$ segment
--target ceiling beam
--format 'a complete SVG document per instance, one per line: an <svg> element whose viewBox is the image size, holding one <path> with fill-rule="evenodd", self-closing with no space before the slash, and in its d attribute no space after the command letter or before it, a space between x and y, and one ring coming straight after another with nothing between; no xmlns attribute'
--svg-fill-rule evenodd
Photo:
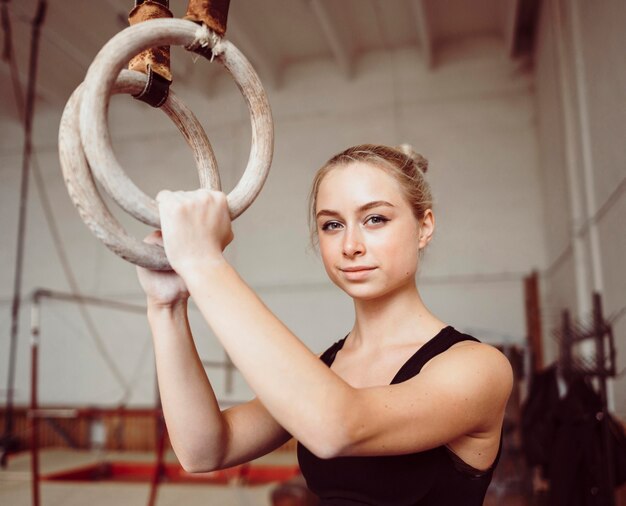
<svg viewBox="0 0 626 506"><path fill-rule="evenodd" d="M426 0L412 0L411 4L416 26L418 39L421 48L424 64L427 69L432 69L434 65L434 41L427 11Z"/></svg>
<svg viewBox="0 0 626 506"><path fill-rule="evenodd" d="M345 35L346 32L340 29L327 4L322 0L310 0L309 3L319 23L323 33L329 45L333 55L336 61L346 78L352 77L354 69L354 64L352 56L352 49Z"/></svg>

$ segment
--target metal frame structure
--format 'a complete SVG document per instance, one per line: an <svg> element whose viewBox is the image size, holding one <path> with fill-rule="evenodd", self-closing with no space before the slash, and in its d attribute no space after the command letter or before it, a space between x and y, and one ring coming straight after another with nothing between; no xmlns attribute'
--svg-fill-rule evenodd
<svg viewBox="0 0 626 506"><path fill-rule="evenodd" d="M155 506L158 487L165 474L164 456L165 452L165 442L167 434L158 393L156 397L156 405L154 409L130 410L123 407L113 408L60 408L48 409L39 407L38 391L41 327L40 323L41 299L51 299L73 303L84 304L137 313L145 314L146 310L144 306L95 297L65 293L44 289L36 289L31 296L31 373L30 406L28 413L31 442L32 505L37 506L41 504L40 484L42 477L39 458L39 428L41 419L52 418L97 418L110 415L123 416L149 415L155 418L157 431L156 436L155 454L156 460L150 483L148 506ZM234 366L228 358L224 361L201 361L205 367L225 368L227 389L230 394ZM221 401L221 404L238 404L238 401ZM245 473L246 469L242 468L240 472Z"/></svg>
<svg viewBox="0 0 626 506"><path fill-rule="evenodd" d="M594 292L592 297L593 309L591 321L586 325L572 320L570 313L567 309L562 311L562 324L560 334L560 354L558 362L565 378L583 377L596 380L601 404L601 411L595 415L601 425L602 437L602 476L605 482L601 484L605 491L608 501L607 506L612 506L616 505L613 449L610 441L609 412L607 398L607 380L616 376L616 353L614 337L611 323L605 319L603 312L602 298L599 292ZM594 347L591 358L577 356L573 353L574 346L585 341L593 341Z"/></svg>

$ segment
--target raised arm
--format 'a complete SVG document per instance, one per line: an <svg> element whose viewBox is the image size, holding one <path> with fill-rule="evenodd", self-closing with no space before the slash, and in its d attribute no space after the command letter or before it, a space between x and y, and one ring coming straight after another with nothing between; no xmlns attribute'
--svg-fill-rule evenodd
<svg viewBox="0 0 626 506"><path fill-rule="evenodd" d="M216 398L197 352L187 317L187 289L181 278L173 272L164 273L148 271L139 267L138 272L140 281L147 295L148 318L153 336L158 382L164 414L172 445L179 460L187 471L206 471L227 467L251 460L271 451L285 442L291 437L273 418L259 401L255 400L221 412ZM155 232L147 241L160 242L159 234Z"/></svg>
<svg viewBox="0 0 626 506"><path fill-rule="evenodd" d="M316 455L327 458L342 455L378 455L406 453L428 449L470 433L491 430L499 423L510 389L510 366L503 355L492 352L487 345L477 348L476 353L455 360L455 368L437 367L438 374L419 375L407 382L393 386L358 390L350 386L321 362L267 308L222 256L222 250L233 237L224 193L200 190L195 192L161 192L158 197L167 256L173 267L185 281L197 305L237 367L274 418ZM397 434L392 431L406 426Z"/></svg>

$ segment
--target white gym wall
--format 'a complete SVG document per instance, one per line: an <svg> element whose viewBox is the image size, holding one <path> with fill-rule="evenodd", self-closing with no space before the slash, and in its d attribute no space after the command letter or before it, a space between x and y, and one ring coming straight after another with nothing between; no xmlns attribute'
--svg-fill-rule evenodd
<svg viewBox="0 0 626 506"><path fill-rule="evenodd" d="M623 64L626 36L622 28L626 19L626 3L617 0L595 4L578 0L571 2L545 1L541 12L536 49L536 96L538 116L538 134L541 157L541 185L545 210L544 234L546 238L547 258L543 279L545 348L548 359L555 359L558 343L547 333L560 325L560 309L569 308L575 318L588 321L591 310L591 293L598 290L603 296L604 311L607 316L616 315L626 307L626 226L623 218L626 214L626 200L624 196L626 169L626 70ZM626 345L626 317L620 317L614 325L618 374L625 367L624 352ZM623 420L626 416L626 384L621 376L614 381L612 408Z"/></svg>
<svg viewBox="0 0 626 506"><path fill-rule="evenodd" d="M483 34L439 45L432 69L424 63L424 53L414 47L368 51L354 60L351 78L329 57L287 64L274 85L265 79L275 122L275 157L267 184L249 210L235 222L235 239L227 251L235 267L275 313L316 353L346 334L351 324L351 302L328 281L320 261L309 246L306 205L311 180L317 168L334 153L359 142L410 143L431 162L428 174L436 200L437 235L425 253L419 281L425 301L442 319L488 342L525 344L523 277L536 268L542 273L543 303L554 311L543 318L547 361L554 358L554 345L548 332L558 324L558 310L567 306L579 315L588 310L576 296L578 290L588 299L594 286L590 259L576 269L571 252L556 269L547 270L574 239L565 153L564 125L553 23L546 0L540 21L534 69L526 59L511 59L502 36ZM587 134L593 152L591 174L596 207L584 209L589 216L604 204L624 177L624 68L616 64L625 46L621 28L626 19L622 0L613 0L594 6L593 24L581 34L586 80ZM40 105L35 116L36 155L66 252L84 294L142 304L143 300L133 267L109 252L83 225L66 192L58 162L56 138L63 103ZM65 303L45 302L42 307L41 403L58 404L109 404L119 402L124 391L100 357L76 308ZM190 151L163 113L123 96L112 100L110 128L119 159L138 186L153 196L160 188L193 189L197 184ZM250 140L249 116L239 92L227 75L220 75L204 90L183 86L180 93L202 121L218 158L224 190L232 189L246 165ZM16 405L28 403L29 373L29 293L38 286L68 292L69 288L50 235L35 181L31 176L15 398ZM8 337L16 245L22 134L15 116L5 115L0 123L0 258L0 334ZM102 310L90 310L112 356L128 382L141 365L129 402L134 406L154 403L153 368L145 318ZM625 204L621 195L598 223L602 280L607 314L625 305L626 275L620 265L626 246L621 210ZM219 344L192 308L193 327L202 358L216 360L224 358ZM220 398L245 399L251 395L243 381L237 380L234 392L226 396L222 372L212 369L209 374ZM0 379L7 377L9 343L5 336L0 341ZM148 229L115 209L115 214L137 236L145 235ZM626 342L625 318L615 328L619 351ZM626 416L626 397L616 389L617 415ZM576 167L579 192L587 184L581 164ZM586 21L585 2L575 1ZM590 238L581 237L587 257ZM605 22L617 26L609 34ZM210 65L200 59L194 65Z"/></svg>

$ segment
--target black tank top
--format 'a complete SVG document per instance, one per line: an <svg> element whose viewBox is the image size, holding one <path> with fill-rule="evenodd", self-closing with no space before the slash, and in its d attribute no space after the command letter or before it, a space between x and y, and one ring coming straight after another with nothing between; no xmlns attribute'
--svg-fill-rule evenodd
<svg viewBox="0 0 626 506"><path fill-rule="evenodd" d="M481 506L502 450L502 437L494 464L487 470L478 470L466 463L444 445L422 452L393 456L318 458L301 444L296 445L300 468L310 490L320 497L322 506L374 505L379 506ZM427 342L404 364L393 379L391 384L401 383L417 375L426 362L455 344L465 340L479 341L448 326ZM342 348L346 338L342 338L319 357L330 367L338 351Z"/></svg>

